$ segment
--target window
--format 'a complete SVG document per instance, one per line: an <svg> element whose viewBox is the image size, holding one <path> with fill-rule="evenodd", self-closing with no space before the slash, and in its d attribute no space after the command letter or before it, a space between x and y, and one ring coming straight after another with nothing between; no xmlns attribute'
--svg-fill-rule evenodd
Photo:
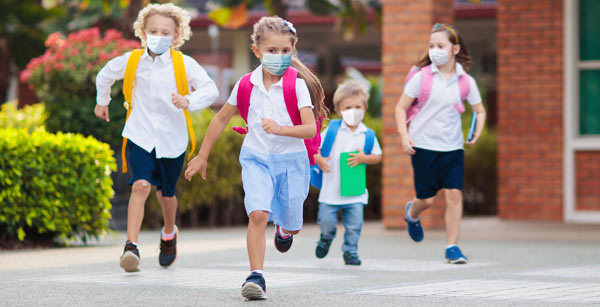
<svg viewBox="0 0 600 307"><path fill-rule="evenodd" d="M600 16L600 1L596 0L580 0L577 12L578 16L578 43L579 51L577 65L579 80L579 135L583 136L588 135L600 135L600 35L598 35L598 16Z"/></svg>

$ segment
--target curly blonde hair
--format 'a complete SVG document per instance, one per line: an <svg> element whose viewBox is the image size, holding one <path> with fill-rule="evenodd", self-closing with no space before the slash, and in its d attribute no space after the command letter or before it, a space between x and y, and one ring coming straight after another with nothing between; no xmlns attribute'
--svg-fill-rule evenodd
<svg viewBox="0 0 600 307"><path fill-rule="evenodd" d="M146 47L146 43L144 33L143 31L146 26L148 18L157 14L173 19L176 25L176 33L172 45L173 48L177 48L183 45L185 41L190 39L192 33L189 25L191 18L190 14L183 9L171 3L165 4L150 4L143 8L139 13L136 21L134 22L133 27L135 32L135 36L141 40L142 47Z"/></svg>

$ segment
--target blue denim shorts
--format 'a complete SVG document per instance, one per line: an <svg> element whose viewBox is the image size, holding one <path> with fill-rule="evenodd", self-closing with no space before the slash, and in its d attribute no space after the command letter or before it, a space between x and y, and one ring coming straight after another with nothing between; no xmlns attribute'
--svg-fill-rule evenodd
<svg viewBox="0 0 600 307"><path fill-rule="evenodd" d="M127 145L128 151L128 157L130 168L133 174L132 178L130 179L129 184L132 185L135 181L143 179L147 181L161 191L163 197L171 197L175 195L175 188L183 166L185 153L176 158L163 158L157 159L155 149L149 153L129 140Z"/></svg>
<svg viewBox="0 0 600 307"><path fill-rule="evenodd" d="M309 191L310 174L308 157L306 152L283 154L264 154L244 146L241 150L239 160L242 167L242 181L245 194L245 206L247 214L257 210L269 212L273 223L291 231L301 230L303 221L303 205Z"/></svg>

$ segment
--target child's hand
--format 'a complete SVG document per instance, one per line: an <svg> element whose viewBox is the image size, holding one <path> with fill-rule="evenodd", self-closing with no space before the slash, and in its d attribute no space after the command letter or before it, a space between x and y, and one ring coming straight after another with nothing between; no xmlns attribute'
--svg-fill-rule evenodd
<svg viewBox="0 0 600 307"><path fill-rule="evenodd" d="M404 152L410 155L414 155L415 153L415 151L413 147L415 146L411 138L407 136L403 139L402 140L402 145Z"/></svg>
<svg viewBox="0 0 600 307"><path fill-rule="evenodd" d="M109 111L108 106L102 106L97 104L95 107L94 112L97 117L106 120L106 122L108 122L110 121L109 116Z"/></svg>
<svg viewBox="0 0 600 307"><path fill-rule="evenodd" d="M177 107L179 109L188 109L189 105L189 101L185 97L180 95L177 93L172 93L172 102L176 108Z"/></svg>
<svg viewBox="0 0 600 307"><path fill-rule="evenodd" d="M331 158L330 156L326 158L323 157L319 155L315 155L316 157L316 162L321 170L325 173L327 173L331 172L331 167L328 162Z"/></svg>
<svg viewBox="0 0 600 307"><path fill-rule="evenodd" d="M270 134L281 135L281 133L282 129L280 125L272 119L262 118L262 127L265 132Z"/></svg>
<svg viewBox="0 0 600 307"><path fill-rule="evenodd" d="M477 141L479 137L479 136L476 132L475 134L474 132L473 137L471 141L467 141L466 144L472 147L473 146L474 146Z"/></svg>
<svg viewBox="0 0 600 307"><path fill-rule="evenodd" d="M350 167L354 167L360 164L366 163L366 157L367 157L362 150L361 151L359 148L358 153L349 153L350 158L347 159L348 164Z"/></svg>
<svg viewBox="0 0 600 307"><path fill-rule="evenodd" d="M190 160L189 162L186 170L184 175L186 180L191 181L192 177L199 171L201 172L202 179L206 181L206 176L207 160L200 157L201 156L197 156Z"/></svg>

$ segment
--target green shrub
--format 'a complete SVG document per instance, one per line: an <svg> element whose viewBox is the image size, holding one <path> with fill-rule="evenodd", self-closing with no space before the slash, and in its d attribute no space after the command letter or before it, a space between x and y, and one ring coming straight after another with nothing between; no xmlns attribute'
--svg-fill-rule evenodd
<svg viewBox="0 0 600 307"><path fill-rule="evenodd" d="M44 111L44 105L40 103L35 105L27 106L21 109L17 109L17 101L15 100L2 104L0 111L0 128L22 128L31 132L39 128L44 126L44 122L46 118Z"/></svg>
<svg viewBox="0 0 600 307"><path fill-rule="evenodd" d="M113 193L110 173L117 168L109 146L92 138L74 134L53 134L40 130L29 133L24 129L0 128L0 204L0 232L23 241L29 235L49 234L63 238L79 237L84 241L91 237L96 237L107 230L111 207L110 200Z"/></svg>
<svg viewBox="0 0 600 307"><path fill-rule="evenodd" d="M126 52L139 47L139 42L123 39L121 33L115 30L108 30L102 38L97 27L72 33L66 39L59 33L54 33L49 36L46 42L47 49L44 55L32 60L21 74L21 81L29 83L34 89L36 93L44 102L47 114L46 129L51 132L74 132L93 136L114 146L120 144L122 131L126 112L122 105L124 100L121 91L121 81L112 86L112 99L109 109L111 121L107 123L94 115L94 108L96 104L96 96L95 81L97 73L109 60Z"/></svg>

